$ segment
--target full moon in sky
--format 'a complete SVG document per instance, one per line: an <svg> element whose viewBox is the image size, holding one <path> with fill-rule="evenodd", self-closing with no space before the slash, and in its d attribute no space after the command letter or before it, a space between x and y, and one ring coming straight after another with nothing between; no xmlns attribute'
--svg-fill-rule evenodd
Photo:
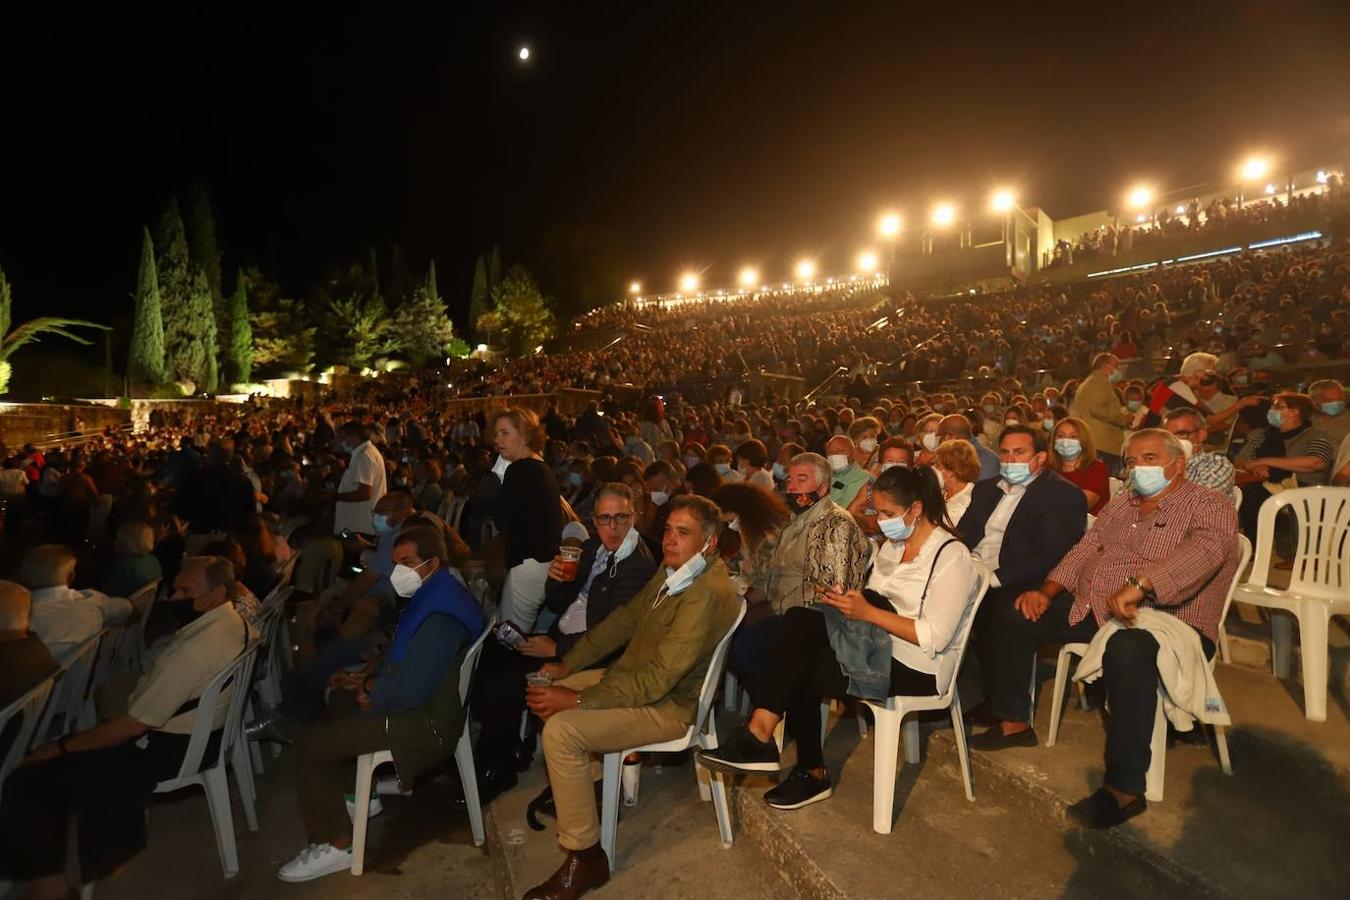
<svg viewBox="0 0 1350 900"><path fill-rule="evenodd" d="M518 56L521 61L527 61L530 57L531 52L529 47L521 47L518 53Z"/></svg>

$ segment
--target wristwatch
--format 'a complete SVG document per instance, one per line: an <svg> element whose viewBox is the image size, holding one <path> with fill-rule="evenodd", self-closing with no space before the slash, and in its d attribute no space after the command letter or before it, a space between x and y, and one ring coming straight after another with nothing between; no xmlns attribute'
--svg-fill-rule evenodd
<svg viewBox="0 0 1350 900"><path fill-rule="evenodd" d="M1143 599L1152 602L1157 602L1157 597L1156 592L1150 588L1146 588L1140 581L1138 577L1133 575L1127 577L1125 580L1127 584L1139 590L1143 596Z"/></svg>
<svg viewBox="0 0 1350 900"><path fill-rule="evenodd" d="M576 707L581 709L582 705L582 695L579 690L576 694Z"/></svg>

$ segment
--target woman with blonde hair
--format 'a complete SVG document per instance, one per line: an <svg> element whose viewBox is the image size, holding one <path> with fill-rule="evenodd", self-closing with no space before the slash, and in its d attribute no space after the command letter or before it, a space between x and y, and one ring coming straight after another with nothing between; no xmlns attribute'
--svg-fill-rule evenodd
<svg viewBox="0 0 1350 900"><path fill-rule="evenodd" d="M545 445L546 435L534 411L513 406L495 414L491 420L492 438L499 457L491 469L502 480L502 488L494 517L495 524L504 537L506 574L502 594L501 615L527 634L535 630L535 621L542 606L548 568L558 551L564 522L559 487L552 471L540 455Z"/></svg>
<svg viewBox="0 0 1350 900"><path fill-rule="evenodd" d="M1070 416L1059 421L1052 432L1053 440L1047 452L1047 466L1077 486L1084 492L1090 514L1097 515L1110 499L1109 472L1104 462L1098 458L1090 429L1082 419Z"/></svg>

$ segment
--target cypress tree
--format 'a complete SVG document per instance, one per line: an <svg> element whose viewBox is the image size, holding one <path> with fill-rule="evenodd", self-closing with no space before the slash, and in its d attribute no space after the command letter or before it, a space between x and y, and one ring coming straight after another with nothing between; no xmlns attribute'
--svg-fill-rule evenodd
<svg viewBox="0 0 1350 900"><path fill-rule="evenodd" d="M198 329L190 314L191 271L186 235L176 198L172 199L162 214L158 229L155 253L162 318L166 377L173 380L198 380L201 359L193 356L194 336Z"/></svg>
<svg viewBox="0 0 1350 900"><path fill-rule="evenodd" d="M193 351L194 359L200 359L195 379L198 390L213 392L219 388L218 349L218 338L213 299L205 274L200 269L193 269L189 302L192 318L197 324L196 333L192 336L195 346Z"/></svg>
<svg viewBox="0 0 1350 900"><path fill-rule="evenodd" d="M253 358L253 340L248 307L245 275L241 270L237 276L235 290L231 298L229 313L229 333L227 347L227 375L234 383L248 383L251 377Z"/></svg>
<svg viewBox="0 0 1350 900"><path fill-rule="evenodd" d="M213 298L218 302L223 298L221 256L217 242L216 228L208 194L204 185L199 182L192 187L189 215L190 227L188 231L190 261L203 272Z"/></svg>
<svg viewBox="0 0 1350 900"><path fill-rule="evenodd" d="M488 275L488 282L489 296L493 296L502 282L501 262L498 247L494 245L491 252L490 265Z"/></svg>
<svg viewBox="0 0 1350 900"><path fill-rule="evenodd" d="M477 335L477 323L479 318L488 308L489 290L487 278L487 269L484 257L481 253L476 262L474 273L469 305L468 319L469 331L471 335Z"/></svg>
<svg viewBox="0 0 1350 900"><path fill-rule="evenodd" d="M163 322L153 244L148 228L143 228L143 244L135 294L134 321L129 356L128 371L132 381L152 385L164 384L166 378Z"/></svg>

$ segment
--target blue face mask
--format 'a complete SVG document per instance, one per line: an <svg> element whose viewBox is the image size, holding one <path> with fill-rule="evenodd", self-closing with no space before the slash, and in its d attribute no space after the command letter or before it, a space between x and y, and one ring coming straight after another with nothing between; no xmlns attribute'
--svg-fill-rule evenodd
<svg viewBox="0 0 1350 900"><path fill-rule="evenodd" d="M775 462L772 466L772 476L777 481L784 481L787 475L785 467L783 464Z"/></svg>
<svg viewBox="0 0 1350 900"><path fill-rule="evenodd" d="M1142 402L1138 400L1127 400L1127 408L1132 412L1137 412L1141 408Z"/></svg>
<svg viewBox="0 0 1350 900"><path fill-rule="evenodd" d="M1048 432L1053 430L1055 423L1053 419L1049 418L1042 419L1042 426L1044 430Z"/></svg>
<svg viewBox="0 0 1350 900"><path fill-rule="evenodd" d="M1054 446L1057 454L1064 459L1074 459L1081 455L1082 451L1082 444L1078 439L1068 438L1062 438L1055 441Z"/></svg>
<svg viewBox="0 0 1350 900"><path fill-rule="evenodd" d="M1267 411L1267 420L1270 426L1276 428L1280 428L1284 422L1280 411L1272 408Z"/></svg>
<svg viewBox="0 0 1350 900"><path fill-rule="evenodd" d="M1321 404L1320 407L1322 413L1330 417L1338 416L1344 412L1346 407L1344 401L1334 401Z"/></svg>
<svg viewBox="0 0 1350 900"><path fill-rule="evenodd" d="M1113 384L1117 383L1121 379L1122 375L1121 371L1118 369L1109 374L1108 377L1109 382Z"/></svg>
<svg viewBox="0 0 1350 900"><path fill-rule="evenodd" d="M720 476L725 477L729 474L731 468L728 463L717 463L714 467Z"/></svg>
<svg viewBox="0 0 1350 900"><path fill-rule="evenodd" d="M580 487L582 485L583 479L581 474L576 472L569 472L567 478L568 484L574 488Z"/></svg>
<svg viewBox="0 0 1350 900"><path fill-rule="evenodd" d="M1171 482L1166 476L1163 466L1135 466L1131 474L1131 483L1136 494L1143 497L1151 497L1156 495L1167 488Z"/></svg>
<svg viewBox="0 0 1350 900"><path fill-rule="evenodd" d="M372 523L375 531L380 534L384 534L392 530L393 526L389 522L387 515L379 514L372 515Z"/></svg>
<svg viewBox="0 0 1350 900"><path fill-rule="evenodd" d="M1023 462L1005 462L1000 464L1000 476L1011 485L1020 485L1032 479L1029 463Z"/></svg>
<svg viewBox="0 0 1350 900"><path fill-rule="evenodd" d="M914 525L906 523L903 515L887 519L878 518L877 523L884 536L889 540L898 542L907 540L913 533Z"/></svg>

